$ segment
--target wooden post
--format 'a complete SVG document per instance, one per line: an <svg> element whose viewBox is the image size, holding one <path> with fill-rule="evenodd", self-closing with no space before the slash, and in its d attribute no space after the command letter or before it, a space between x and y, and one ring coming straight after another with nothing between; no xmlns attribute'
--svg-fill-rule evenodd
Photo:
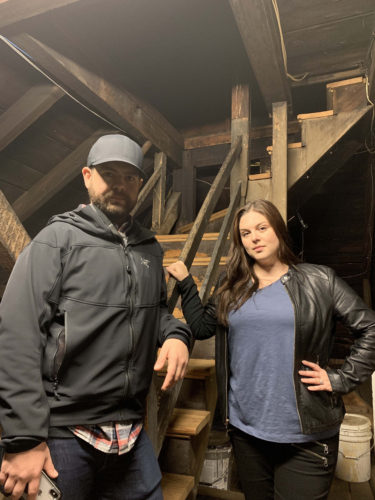
<svg viewBox="0 0 375 500"><path fill-rule="evenodd" d="M196 184L195 186L196 171L193 162L193 154L191 150L183 151L182 160L183 170L173 170L173 190L181 193L181 211L178 225L184 225L193 221L194 221L196 215L195 211L196 207Z"/></svg>
<svg viewBox="0 0 375 500"><path fill-rule="evenodd" d="M161 170L159 179L153 191L153 198L152 221L152 228L155 232L161 227L164 217L165 209L166 187L167 159L165 153L161 152L155 154L154 165L154 170L156 171L160 165Z"/></svg>
<svg viewBox="0 0 375 500"><path fill-rule="evenodd" d="M232 170L230 184L230 196L232 200L239 182L242 182L240 205L245 203L247 187L247 182L249 159L249 142L250 120L250 105L249 86L246 84L237 84L232 88L231 141L233 145L238 136L242 136L242 148L241 153Z"/></svg>
<svg viewBox="0 0 375 500"><path fill-rule="evenodd" d="M287 135L287 101L283 102L277 102L272 104L273 126L273 141L271 169L272 175L271 183L272 189L272 200L273 202L279 210L285 222L287 221Z"/></svg>

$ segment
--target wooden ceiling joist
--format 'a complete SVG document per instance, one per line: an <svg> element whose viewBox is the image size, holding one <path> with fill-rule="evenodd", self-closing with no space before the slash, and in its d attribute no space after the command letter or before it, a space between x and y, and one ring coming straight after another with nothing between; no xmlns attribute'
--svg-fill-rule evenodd
<svg viewBox="0 0 375 500"><path fill-rule="evenodd" d="M9 0L0 4L0 28L3 28L17 22L22 21L47 12L57 8L63 7L75 3L81 0L31 0Z"/></svg>
<svg viewBox="0 0 375 500"><path fill-rule="evenodd" d="M81 169L85 164L88 151L97 138L106 132L102 131L97 131L84 141L80 145L43 177L13 203L13 208L20 220L24 221L76 177L80 175Z"/></svg>
<svg viewBox="0 0 375 500"><path fill-rule="evenodd" d="M185 150L195 149L215 146L223 144L231 144L231 134L230 129L210 133L206 128L205 133L201 133L201 131L198 127L194 133L194 129L190 129L184 140L184 146ZM251 128L249 136L252 141L259 139L270 138L272 137L272 125L255 127ZM288 123L288 134L298 134L300 131L300 125L298 121L292 121Z"/></svg>
<svg viewBox="0 0 375 500"><path fill-rule="evenodd" d="M53 106L64 94L62 90L55 86L50 84L41 84L33 87L28 91L0 116L0 150L2 150L15 139L25 130L30 126L41 116Z"/></svg>
<svg viewBox="0 0 375 500"><path fill-rule="evenodd" d="M113 124L125 131L137 140L143 143L145 139L149 140L159 149L180 166L182 162L183 139L181 135L158 111L148 104L140 100L126 90L121 90L105 79L95 74L27 34L20 34L11 39L30 55L35 63L43 69L81 102L97 112Z"/></svg>
<svg viewBox="0 0 375 500"><path fill-rule="evenodd" d="M253 0L250 2L247 0L230 0L230 4L246 51L268 111L272 113L272 102L286 101L291 109L292 101L290 87L284 67L280 37L277 21L271 0Z"/></svg>

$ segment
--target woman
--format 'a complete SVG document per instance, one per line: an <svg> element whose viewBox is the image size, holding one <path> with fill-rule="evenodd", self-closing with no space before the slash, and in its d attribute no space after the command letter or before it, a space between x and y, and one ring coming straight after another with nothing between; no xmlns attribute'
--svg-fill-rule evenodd
<svg viewBox="0 0 375 500"><path fill-rule="evenodd" d="M234 219L231 247L227 262L226 273L215 294L206 307L202 306L193 280L182 262L177 262L166 268L178 281L184 315L196 339L204 339L216 334L216 365L220 408L229 429L241 483L246 499L327 499L337 460L339 430L344 414L344 408L340 395L350 391L372 373L375 365L375 313L367 307L348 285L335 275L334 271L327 267L301 263L290 249L286 226L274 204L264 200L257 200L239 209ZM335 319L343 321L357 336L350 354L340 369L334 370L327 367L332 348Z"/></svg>

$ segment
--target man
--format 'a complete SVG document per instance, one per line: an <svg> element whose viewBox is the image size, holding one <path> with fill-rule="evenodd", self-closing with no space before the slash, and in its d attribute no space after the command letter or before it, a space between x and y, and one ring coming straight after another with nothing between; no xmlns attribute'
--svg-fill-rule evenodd
<svg viewBox="0 0 375 500"><path fill-rule="evenodd" d="M191 336L190 329L167 313L165 283L162 265L162 251L153 234L131 218L130 213L136 202L144 177L142 166L143 154L138 144L123 135L110 134L102 137L93 145L82 173L91 203L53 218L21 254L14 268L1 304L0 316L0 422L2 429L2 444L5 450L0 476L0 483L13 500L19 499L26 486L29 500L35 500L42 469L55 480L65 500L106 499L161 499L160 470L142 424L146 397L154 368L159 371L168 360L168 370L162 389L168 388L184 376ZM157 347L162 346L159 357L154 367Z"/></svg>

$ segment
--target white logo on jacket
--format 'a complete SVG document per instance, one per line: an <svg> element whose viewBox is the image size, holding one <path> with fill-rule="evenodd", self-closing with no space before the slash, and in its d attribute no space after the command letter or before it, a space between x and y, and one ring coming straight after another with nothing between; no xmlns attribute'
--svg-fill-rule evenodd
<svg viewBox="0 0 375 500"><path fill-rule="evenodd" d="M142 257L141 258L141 264L148 268L150 268L150 261Z"/></svg>

